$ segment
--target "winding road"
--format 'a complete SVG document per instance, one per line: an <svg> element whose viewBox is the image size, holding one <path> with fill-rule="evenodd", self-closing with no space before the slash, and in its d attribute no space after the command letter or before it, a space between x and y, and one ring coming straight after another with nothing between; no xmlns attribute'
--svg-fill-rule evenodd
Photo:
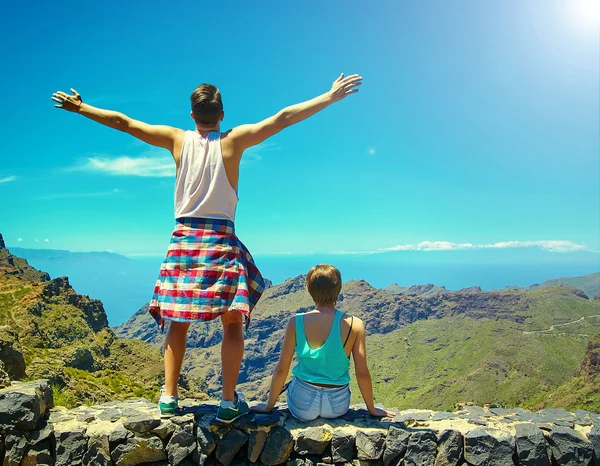
<svg viewBox="0 0 600 466"><path fill-rule="evenodd" d="M569 322L560 324L556 324L552 325L549 329L544 330L532 331L523 331L523 335L540 334L551 334L556 335L558 334L551 333L558 327L563 327L572 325L578 323L582 322L586 319L600 317L600 314L596 315L584 316L576 320ZM580 333L575 334L566 332L562 333L563 334L567 334L583 336L587 336L587 334L578 334Z"/></svg>

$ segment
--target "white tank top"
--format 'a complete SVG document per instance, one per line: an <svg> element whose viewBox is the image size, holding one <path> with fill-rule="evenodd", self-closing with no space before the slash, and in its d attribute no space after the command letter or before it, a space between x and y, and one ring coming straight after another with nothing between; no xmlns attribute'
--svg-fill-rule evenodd
<svg viewBox="0 0 600 466"><path fill-rule="evenodd" d="M227 177L221 151L221 133L217 131L211 132L205 138L195 131L186 131L183 142L175 188L175 218L186 217L193 217L235 220L235 214L238 197L236 192L232 187Z"/></svg>

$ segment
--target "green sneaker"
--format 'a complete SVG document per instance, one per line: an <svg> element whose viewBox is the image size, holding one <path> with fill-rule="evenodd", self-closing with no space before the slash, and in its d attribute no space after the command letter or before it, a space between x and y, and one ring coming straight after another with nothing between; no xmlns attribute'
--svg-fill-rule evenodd
<svg viewBox="0 0 600 466"><path fill-rule="evenodd" d="M179 398L174 396L168 396L164 395L164 386L161 390L161 394L158 405L159 406L160 414L161 418L169 418L175 415L178 408L178 404Z"/></svg>
<svg viewBox="0 0 600 466"><path fill-rule="evenodd" d="M237 401L234 405L234 402L222 400L215 419L219 422L228 424L249 412L249 407L247 403L243 394L237 394L236 392Z"/></svg>

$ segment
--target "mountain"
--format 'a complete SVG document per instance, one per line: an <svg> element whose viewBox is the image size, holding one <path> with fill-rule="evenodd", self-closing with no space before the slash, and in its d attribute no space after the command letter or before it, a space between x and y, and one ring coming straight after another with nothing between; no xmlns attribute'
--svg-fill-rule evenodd
<svg viewBox="0 0 600 466"><path fill-rule="evenodd" d="M582 290L588 298L593 299L600 293L600 272L578 277L567 277L548 280L540 284L536 284L526 287L507 287L507 289L531 290L537 288L557 285L562 286L571 286Z"/></svg>
<svg viewBox="0 0 600 466"><path fill-rule="evenodd" d="M9 253L0 234L0 369L4 369L12 379L30 379L45 378L50 380L59 404L69 405L129 398L135 396L155 397L164 379L162 356L157 348L143 341L119 339L109 327L107 317L101 302L76 293L66 277L50 278L47 273L39 271L28 264L26 260ZM183 378L184 387L191 388Z"/></svg>
<svg viewBox="0 0 600 466"><path fill-rule="evenodd" d="M400 409L418 406L433 409L451 409L456 402L471 401L480 404L490 403L529 406L543 402L558 406L564 401L550 399L550 391L573 379L585 354L587 341L591 335L600 335L600 301L590 301L579 289L568 286L546 286L528 291L510 290L483 292L477 287L458 291L437 290L433 293L415 294L395 293L375 288L365 281L359 280L343 284L338 307L364 320L368 331L367 346L376 399L385 403L396 403ZM277 361L287 320L297 312L310 309L313 303L304 287L304 276L298 276L267 290L254 311L246 342L246 351L240 378L240 388L250 397L264 397L268 389L271 374ZM221 331L218 322L192 325L184 368L189 379L206 381L209 393L217 393L220 386L219 372ZM162 344L163 338L145 309L141 309L127 322L114 331L122 338L138 337L157 345ZM599 409L600 400L590 394L580 405ZM359 401L357 386L353 383L354 401Z"/></svg>
<svg viewBox="0 0 600 466"><path fill-rule="evenodd" d="M530 405L537 408L541 406L545 407L547 405L558 406L574 410L583 407L596 407L600 406L600 338L596 336L588 341L584 357L573 377L567 379L567 381L557 387L554 387L532 398Z"/></svg>
<svg viewBox="0 0 600 466"><path fill-rule="evenodd" d="M432 284L422 285L415 285L408 287L403 287L395 283L383 289L385 291L392 294L402 294L412 296L431 296L447 292L448 290L443 286L437 286Z"/></svg>
<svg viewBox="0 0 600 466"><path fill-rule="evenodd" d="M35 268L46 271L52 277L68 276L72 286L80 292L102 300L109 322L114 325L124 322L131 314L133 310L137 309L149 300L157 277L161 258L134 260L116 253L104 252L74 252L63 250L14 248L10 249L14 255L24 258Z"/></svg>

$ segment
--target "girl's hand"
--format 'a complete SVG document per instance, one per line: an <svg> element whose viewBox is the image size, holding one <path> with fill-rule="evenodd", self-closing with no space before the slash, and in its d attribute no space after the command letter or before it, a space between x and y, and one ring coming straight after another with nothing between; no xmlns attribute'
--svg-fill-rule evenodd
<svg viewBox="0 0 600 466"><path fill-rule="evenodd" d="M392 418L396 416L396 413L383 409L381 409L374 407L373 408L369 410L370 414L375 417L390 417Z"/></svg>
<svg viewBox="0 0 600 466"><path fill-rule="evenodd" d="M61 91L58 91L52 95L52 100L58 103L58 104L53 105L57 108L61 108L70 112L79 112L80 107L82 103L82 99L79 93L75 90L71 88L71 91L73 95L69 95Z"/></svg>
<svg viewBox="0 0 600 466"><path fill-rule="evenodd" d="M262 403L255 406L251 407L251 410L260 413L268 413L272 411L272 407L270 410L268 407L267 403Z"/></svg>
<svg viewBox="0 0 600 466"><path fill-rule="evenodd" d="M362 81L362 77L357 74L352 75L345 78L343 73L335 80L329 93L331 98L334 102L341 100L347 96L354 93L358 92L358 86L360 86Z"/></svg>

